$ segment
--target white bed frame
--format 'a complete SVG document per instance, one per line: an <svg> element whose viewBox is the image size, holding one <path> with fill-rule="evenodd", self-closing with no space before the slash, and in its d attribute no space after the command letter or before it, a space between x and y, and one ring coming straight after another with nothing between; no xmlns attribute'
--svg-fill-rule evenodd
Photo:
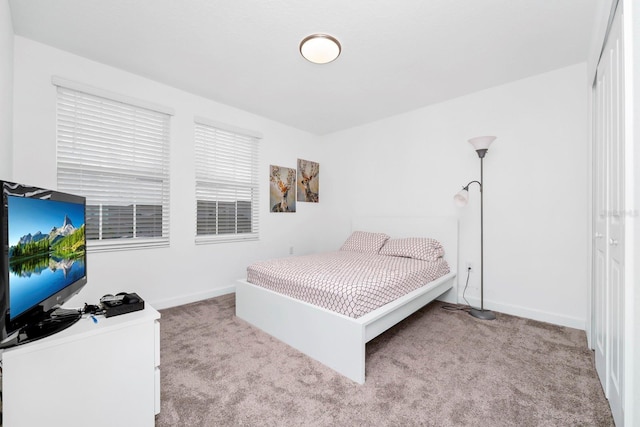
<svg viewBox="0 0 640 427"><path fill-rule="evenodd" d="M431 237L441 241L445 250L445 258L450 266L450 273L430 283L357 319L352 318L272 291L252 284L244 280L238 280L236 287L236 316L240 318L356 382L361 384L365 383L365 347L366 343L435 299L457 303L457 291L458 223L454 217L362 217L352 221L352 230L384 232L393 237Z"/></svg>

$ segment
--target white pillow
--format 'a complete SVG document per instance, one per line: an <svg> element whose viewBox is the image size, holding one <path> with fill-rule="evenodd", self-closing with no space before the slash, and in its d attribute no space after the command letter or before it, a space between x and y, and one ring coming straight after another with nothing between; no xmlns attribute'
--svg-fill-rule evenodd
<svg viewBox="0 0 640 427"><path fill-rule="evenodd" d="M429 261L435 261L444 256L444 250L440 242L431 238L424 238L413 237L409 238L389 239L380 250L379 254L384 255L406 257Z"/></svg>
<svg viewBox="0 0 640 427"><path fill-rule="evenodd" d="M345 242L340 249L342 251L349 251L365 253L378 253L380 249L390 237L383 233L376 233L360 231L354 231L351 235Z"/></svg>

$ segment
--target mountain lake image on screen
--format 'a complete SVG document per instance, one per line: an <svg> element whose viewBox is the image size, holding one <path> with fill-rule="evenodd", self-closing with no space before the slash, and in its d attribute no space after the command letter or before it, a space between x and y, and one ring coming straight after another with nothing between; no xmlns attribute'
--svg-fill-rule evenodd
<svg viewBox="0 0 640 427"><path fill-rule="evenodd" d="M10 320L83 277L86 273L85 258L85 208L83 204L61 201L14 196L7 196L9 233L9 266Z"/></svg>

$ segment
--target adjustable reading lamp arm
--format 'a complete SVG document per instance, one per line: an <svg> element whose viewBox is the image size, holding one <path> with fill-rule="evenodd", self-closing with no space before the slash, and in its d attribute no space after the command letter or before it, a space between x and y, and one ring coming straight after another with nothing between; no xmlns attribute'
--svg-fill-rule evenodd
<svg viewBox="0 0 640 427"><path fill-rule="evenodd" d="M481 182L480 182L476 180L470 182L465 186L463 187L463 191L464 190L468 191L470 185L474 183L477 183L479 185L480 189L481 192L482 190L482 186Z"/></svg>

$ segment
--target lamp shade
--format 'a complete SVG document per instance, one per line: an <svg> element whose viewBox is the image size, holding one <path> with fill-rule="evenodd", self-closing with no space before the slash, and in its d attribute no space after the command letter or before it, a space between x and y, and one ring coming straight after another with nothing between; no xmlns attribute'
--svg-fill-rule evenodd
<svg viewBox="0 0 640 427"><path fill-rule="evenodd" d="M469 197L469 194L467 189L461 189L454 197L454 203L459 207L463 207L467 205Z"/></svg>
<svg viewBox="0 0 640 427"><path fill-rule="evenodd" d="M488 149L491 144L496 138L495 136L479 136L481 137L477 137L469 139L468 142L472 144L472 145L476 151L481 150L488 150Z"/></svg>

